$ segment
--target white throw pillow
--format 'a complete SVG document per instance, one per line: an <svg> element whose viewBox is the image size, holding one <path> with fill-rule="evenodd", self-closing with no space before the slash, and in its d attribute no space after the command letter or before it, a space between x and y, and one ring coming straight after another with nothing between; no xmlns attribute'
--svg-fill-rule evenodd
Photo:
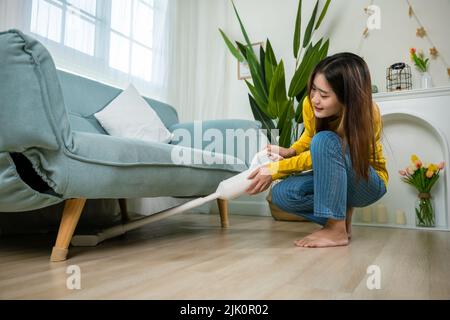
<svg viewBox="0 0 450 320"><path fill-rule="evenodd" d="M108 134L115 136L154 142L168 143L172 140L173 135L164 125L156 113L141 96L134 86L131 83L128 88L119 95L102 110L94 114L95 117Z"/></svg>

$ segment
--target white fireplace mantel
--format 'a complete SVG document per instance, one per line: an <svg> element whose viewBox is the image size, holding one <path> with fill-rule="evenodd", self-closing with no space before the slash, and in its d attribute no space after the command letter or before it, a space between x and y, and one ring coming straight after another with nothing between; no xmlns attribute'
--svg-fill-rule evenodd
<svg viewBox="0 0 450 320"><path fill-rule="evenodd" d="M439 87L427 89L421 89L398 91L377 93L373 94L373 99L378 102L393 100L416 99L418 98L433 97L450 95L450 86L445 86L443 87Z"/></svg>

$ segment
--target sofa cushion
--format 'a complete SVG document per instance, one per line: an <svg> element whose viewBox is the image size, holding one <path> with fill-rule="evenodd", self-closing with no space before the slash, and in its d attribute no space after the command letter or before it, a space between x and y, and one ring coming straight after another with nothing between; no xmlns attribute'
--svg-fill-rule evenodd
<svg viewBox="0 0 450 320"><path fill-rule="evenodd" d="M172 138L172 134L164 125L156 113L140 95L134 86L130 84L127 89L121 93L103 109L94 115L101 125L110 135L115 136L141 140L143 141L169 143Z"/></svg>
<svg viewBox="0 0 450 320"><path fill-rule="evenodd" d="M100 134L107 134L107 133L93 116L91 117L83 117L82 115L71 113L69 113L69 119L71 126L72 130L77 131L93 133Z"/></svg>

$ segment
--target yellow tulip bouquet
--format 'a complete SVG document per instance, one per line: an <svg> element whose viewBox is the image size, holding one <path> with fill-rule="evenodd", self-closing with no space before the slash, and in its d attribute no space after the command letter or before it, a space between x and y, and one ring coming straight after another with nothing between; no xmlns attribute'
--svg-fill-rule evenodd
<svg viewBox="0 0 450 320"><path fill-rule="evenodd" d="M432 188L438 179L440 171L444 169L445 163L441 162L438 164L423 164L417 155L411 155L411 164L406 168L398 172L402 177L402 181L415 187L419 193L415 208L416 214L416 222L417 226L426 227L435 227L435 217L430 193Z"/></svg>

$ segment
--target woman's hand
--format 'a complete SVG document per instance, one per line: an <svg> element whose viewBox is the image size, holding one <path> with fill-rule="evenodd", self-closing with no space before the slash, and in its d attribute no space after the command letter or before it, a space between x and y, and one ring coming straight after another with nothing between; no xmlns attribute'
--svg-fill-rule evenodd
<svg viewBox="0 0 450 320"><path fill-rule="evenodd" d="M249 195L253 195L264 191L270 186L272 182L272 178L271 173L268 167L269 166L264 166L257 169L250 174L247 179L253 180L252 181L252 182L245 192L249 194Z"/></svg>
<svg viewBox="0 0 450 320"><path fill-rule="evenodd" d="M292 157L296 155L296 151L294 149L281 147L277 145L268 145L264 148L268 150L269 158L276 161L281 159L280 158L278 157L284 158L288 158Z"/></svg>

